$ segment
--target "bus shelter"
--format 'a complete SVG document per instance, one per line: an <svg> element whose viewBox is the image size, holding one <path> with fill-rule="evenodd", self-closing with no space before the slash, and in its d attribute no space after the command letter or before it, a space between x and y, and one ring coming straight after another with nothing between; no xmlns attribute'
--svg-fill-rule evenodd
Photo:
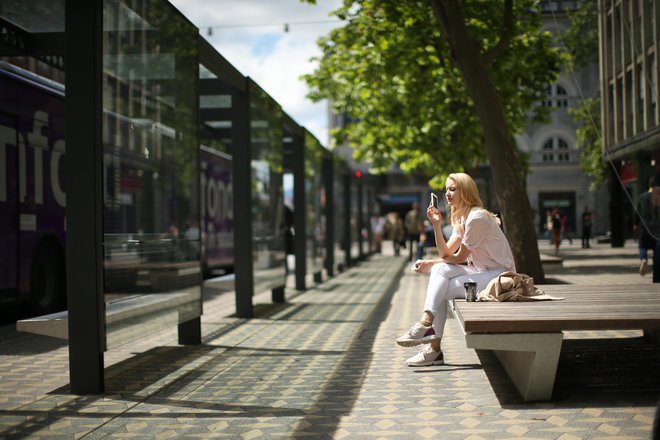
<svg viewBox="0 0 660 440"><path fill-rule="evenodd" d="M323 173L323 161L328 158L329 153L320 143L315 136L303 127L299 126L285 114L284 162L285 178L285 210L292 219L291 225L286 225L285 237L292 241L287 252L294 255L295 287L299 290L304 290L309 282L318 283L322 281L324 266L327 254L326 245L328 240L327 217L335 214L324 209L328 196L326 189L328 176Z"/></svg>
<svg viewBox="0 0 660 440"><path fill-rule="evenodd" d="M74 1L52 0L37 3L8 0L0 5L0 24L6 37L0 46L0 54L39 74L41 79L32 82L43 98L32 114L40 129L39 143L18 128L16 137L29 142L4 142L3 147L9 156L19 154L34 163L20 171L19 182L51 182L53 187L25 189L40 198L20 197L13 215L26 221L20 231L21 237L35 236L35 249L57 245L57 224L61 223L62 250L66 249L66 271L67 311L22 323L25 330L69 339L70 390L77 395L104 391L104 351L166 326L178 325L180 343L191 344L200 343L202 305L199 230L195 221L199 216L197 66L197 29L167 2L107 0ZM37 265L41 271L18 284L29 292L42 285L47 293L55 284L57 269L46 259ZM50 196L61 202L61 212L46 209ZM63 128L49 123L63 117ZM24 99L21 107L35 104ZM43 108L46 99L54 103Z"/></svg>
<svg viewBox="0 0 660 440"><path fill-rule="evenodd" d="M196 223L199 213L199 171L197 118L198 58L196 28L167 2L94 0L65 2L67 169L77 171L66 173L67 203L67 255L68 311L71 389L76 393L103 391L103 352L111 345L114 335L140 336L140 328L152 331L154 326L178 325L180 343L199 343L201 338L200 319L202 308L199 232ZM115 332L110 323L116 321L120 328Z"/></svg>

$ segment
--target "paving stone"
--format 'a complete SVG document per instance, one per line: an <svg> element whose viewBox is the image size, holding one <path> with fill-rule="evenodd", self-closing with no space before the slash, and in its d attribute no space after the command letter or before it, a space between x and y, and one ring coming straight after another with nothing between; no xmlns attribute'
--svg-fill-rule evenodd
<svg viewBox="0 0 660 440"><path fill-rule="evenodd" d="M68 392L68 351L65 342L0 328L0 438L17 438L253 438L404 439L408 438L475 439L528 439L649 438L660 389L657 367L660 363L660 348L642 337L641 332L567 332L560 360L553 402L523 403L492 353L467 349L459 327L450 316L443 340L446 365L417 368L405 367L404 360L416 352L416 348L401 348L393 341L421 315L427 278L410 272L406 260L389 255L375 257L301 293L287 287L287 304L269 305L269 293L255 296L257 316L250 320L234 318L233 293L215 294L205 300L201 346L178 346L176 329L168 329L105 353L107 393L96 396L73 396ZM639 282L636 245L614 249L601 244L584 250L573 245L562 247L563 269L548 273L549 281L576 284ZM550 246L540 242L540 252L551 252Z"/></svg>

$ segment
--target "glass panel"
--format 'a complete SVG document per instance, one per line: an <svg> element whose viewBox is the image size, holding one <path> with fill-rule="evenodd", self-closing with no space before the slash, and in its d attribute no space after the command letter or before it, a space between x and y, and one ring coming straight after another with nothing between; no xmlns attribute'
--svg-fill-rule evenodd
<svg viewBox="0 0 660 440"><path fill-rule="evenodd" d="M252 159L251 163L252 171L253 239L254 293L285 286L285 276L284 227L285 223L282 172L283 174L283 140L282 111L278 104L256 85L252 82L250 99Z"/></svg>
<svg viewBox="0 0 660 440"><path fill-rule="evenodd" d="M322 185L322 170L321 172L323 148L318 140L310 133L305 130L305 176L307 236L306 240L307 252L307 259L308 272L313 274L322 272L325 253L326 221L323 210L325 194Z"/></svg>
<svg viewBox="0 0 660 440"><path fill-rule="evenodd" d="M121 312L107 314L108 348L141 336L141 331L132 325L148 326L150 331L185 322L201 315L201 289L199 211L199 143L197 137L197 93L198 87L197 30L166 2L147 0L133 0L129 3L113 0L106 0L104 6L103 144L105 286L107 309Z"/></svg>
<svg viewBox="0 0 660 440"><path fill-rule="evenodd" d="M344 176L347 171L344 164L335 159L333 166L334 200L334 207L333 211L335 216L334 226L335 224L334 233L335 242L334 249L334 260L337 270L343 270L348 264L345 247L346 239L345 234L346 226L346 222L348 218L345 207L345 196Z"/></svg>
<svg viewBox="0 0 660 440"><path fill-rule="evenodd" d="M356 262L360 255L359 238L361 225L359 223L359 212L360 208L358 195L359 191L358 192L359 187L356 179L352 173L349 175L350 187L349 191L350 197L350 210L349 214L350 232L350 254L351 262Z"/></svg>
<svg viewBox="0 0 660 440"><path fill-rule="evenodd" d="M23 29L28 32L64 32L64 0L2 0L0 3L0 18L5 20Z"/></svg>
<svg viewBox="0 0 660 440"><path fill-rule="evenodd" d="M369 254L369 246L370 242L369 238L371 235L369 218L370 220L370 211L369 202L371 194L371 186L367 178L363 175L360 180L363 182L359 186L362 192L361 199L362 202L360 219L361 223L360 228L360 232L362 236L361 247L361 252L364 256Z"/></svg>
<svg viewBox="0 0 660 440"><path fill-rule="evenodd" d="M234 260L233 181L233 170L232 157L233 153L232 130L236 116L234 98L240 92L228 84L207 68L200 64L200 129L201 217L201 254L203 271L207 275L218 275L233 272Z"/></svg>

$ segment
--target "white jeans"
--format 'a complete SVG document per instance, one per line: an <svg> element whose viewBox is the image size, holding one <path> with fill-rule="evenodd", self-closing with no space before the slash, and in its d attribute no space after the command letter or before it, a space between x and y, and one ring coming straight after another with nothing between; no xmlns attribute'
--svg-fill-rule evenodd
<svg viewBox="0 0 660 440"><path fill-rule="evenodd" d="M477 291L483 290L490 281L507 269L497 269L485 271L479 271L465 265L459 265L444 263L438 263L431 267L429 282L428 281L424 312L430 312L434 317L433 326L435 333L438 337L442 337L447 316L447 300L461 298L465 298L465 293L464 282L477 282Z"/></svg>

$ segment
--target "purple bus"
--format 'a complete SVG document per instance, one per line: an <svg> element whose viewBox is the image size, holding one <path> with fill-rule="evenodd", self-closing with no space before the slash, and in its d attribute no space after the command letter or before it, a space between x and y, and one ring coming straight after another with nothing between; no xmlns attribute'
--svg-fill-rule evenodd
<svg viewBox="0 0 660 440"><path fill-rule="evenodd" d="M232 160L231 156L203 145L200 148L200 168L201 180L200 184L201 202L201 249L202 267L205 274L209 275L215 271L229 272L233 271L234 258L233 245L233 201L232 178Z"/></svg>
<svg viewBox="0 0 660 440"><path fill-rule="evenodd" d="M0 62L0 302L19 303L31 316L62 309L66 306L65 265L66 195L64 185L65 175L64 86L7 63ZM154 239L140 232L140 221L127 204L122 205L121 200L135 193L149 192L139 179L131 179L132 175L155 173L153 164L129 151L120 152L116 149L105 153L104 171L105 249L106 292L145 292L144 281L138 276L156 255L164 252L166 240L159 235ZM233 270L232 158L210 148L200 147L201 224L192 218L179 225L181 231L178 241L189 255L201 255L203 270L208 274L219 268L228 273ZM109 122L121 127L127 127L123 117L106 113ZM119 165L129 173L117 174ZM130 235L121 231L134 231Z"/></svg>
<svg viewBox="0 0 660 440"><path fill-rule="evenodd" d="M18 293L18 301L29 303L31 309L36 312L43 312L64 306L65 294L65 255L64 251L65 231L64 153L65 149L64 130L64 90L62 86L5 63L0 65L0 291L6 295Z"/></svg>

